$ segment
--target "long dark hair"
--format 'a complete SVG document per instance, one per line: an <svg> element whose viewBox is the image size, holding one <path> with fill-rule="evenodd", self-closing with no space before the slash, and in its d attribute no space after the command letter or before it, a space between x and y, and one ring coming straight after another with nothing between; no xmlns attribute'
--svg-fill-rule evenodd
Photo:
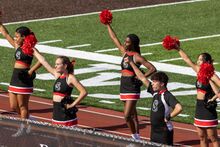
<svg viewBox="0 0 220 147"><path fill-rule="evenodd" d="M140 51L140 46L139 45L140 41L139 37L135 34L130 34L126 36L131 40L131 46L130 50L135 52L139 52L137 53L141 54Z"/></svg>
<svg viewBox="0 0 220 147"><path fill-rule="evenodd" d="M22 36L20 37L24 37L24 39L21 45L21 47L24 53L28 55L33 56L33 47L36 45L37 41L37 37L36 39L35 34L27 27L23 26L16 29L17 34L18 33Z"/></svg>
<svg viewBox="0 0 220 147"><path fill-rule="evenodd" d="M18 33L22 36L20 37L25 37L33 33L31 31L28 27L22 26L16 29L17 34Z"/></svg>
<svg viewBox="0 0 220 147"><path fill-rule="evenodd" d="M60 56L56 57L62 59L62 63L68 66L66 67L68 68L66 68L69 74L73 74L74 70L74 65L75 61L74 58L71 62L70 59L68 57L64 56Z"/></svg>
<svg viewBox="0 0 220 147"><path fill-rule="evenodd" d="M211 64L213 63L213 60L210 54L205 52L206 53L201 53L200 55L202 56L203 60L203 62Z"/></svg>

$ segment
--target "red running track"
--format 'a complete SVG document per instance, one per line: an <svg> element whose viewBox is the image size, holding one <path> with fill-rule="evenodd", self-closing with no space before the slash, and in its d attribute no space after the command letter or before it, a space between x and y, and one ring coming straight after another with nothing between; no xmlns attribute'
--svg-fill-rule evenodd
<svg viewBox="0 0 220 147"><path fill-rule="evenodd" d="M130 136L130 132L124 120L123 113L111 110L104 109L86 106L79 106L78 119L79 127L88 128L96 128L96 130L104 131L117 134L119 135ZM174 144L182 146L199 146L199 139L197 135L195 127L192 125L181 123L174 122ZM38 97L31 96L29 104L30 113L33 117L37 119L37 120L50 122L52 117L52 100L45 99ZM140 130L140 134L142 139L149 140L150 132L150 125L148 117L139 116ZM18 116L10 112L8 97L8 93L0 93L0 112L5 115L13 115ZM218 130L218 134L220 134L220 130Z"/></svg>

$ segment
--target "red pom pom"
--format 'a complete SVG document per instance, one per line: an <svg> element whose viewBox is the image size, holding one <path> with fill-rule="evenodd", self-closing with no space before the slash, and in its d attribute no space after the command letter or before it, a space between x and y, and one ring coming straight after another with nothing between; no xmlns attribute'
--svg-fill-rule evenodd
<svg viewBox="0 0 220 147"><path fill-rule="evenodd" d="M209 81L214 74L214 70L215 70L213 65L209 63L203 63L200 65L200 69L198 73L197 74L197 80L201 83L205 85L206 85L210 82Z"/></svg>
<svg viewBox="0 0 220 147"><path fill-rule="evenodd" d="M106 9L102 11L99 16L100 18L100 22L106 25L111 23L112 21L112 17L113 19L111 11L107 9Z"/></svg>
<svg viewBox="0 0 220 147"><path fill-rule="evenodd" d="M180 42L178 38L174 37L172 39L172 37L168 35L164 37L166 38L163 39L163 47L168 50L176 49L180 46Z"/></svg>
<svg viewBox="0 0 220 147"><path fill-rule="evenodd" d="M37 41L36 37L35 37L34 33L31 34L25 37L23 44L21 47L23 52L28 55L33 56L33 47L36 45Z"/></svg>

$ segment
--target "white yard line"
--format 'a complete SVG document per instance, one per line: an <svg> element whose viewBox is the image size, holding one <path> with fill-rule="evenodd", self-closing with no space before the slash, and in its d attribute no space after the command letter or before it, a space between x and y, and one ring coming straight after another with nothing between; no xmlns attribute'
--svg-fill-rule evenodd
<svg viewBox="0 0 220 147"><path fill-rule="evenodd" d="M43 44L47 44L57 42L61 42L63 40L48 40L50 41L45 41L39 42L37 43L42 45Z"/></svg>
<svg viewBox="0 0 220 147"><path fill-rule="evenodd" d="M68 48L77 48L82 47L91 46L91 44L84 44L80 45L77 45L65 47Z"/></svg>
<svg viewBox="0 0 220 147"><path fill-rule="evenodd" d="M213 34L215 35L202 36L190 38L182 39L179 40L182 42L196 40L204 39L211 38L220 37L220 34ZM109 49L106 49L94 51L98 53L107 52L118 50L118 48L113 48ZM156 42L158 43L143 44L139 46L141 47L154 46L158 45L162 45L162 42Z"/></svg>
<svg viewBox="0 0 220 147"><path fill-rule="evenodd" d="M169 59L160 60L157 62L162 62L160 63L171 61L182 60L182 58L173 58Z"/></svg>
<svg viewBox="0 0 220 147"><path fill-rule="evenodd" d="M98 101L101 103L112 104L116 103L115 102L104 100L100 100L102 101Z"/></svg>
<svg viewBox="0 0 220 147"><path fill-rule="evenodd" d="M142 56L151 55L154 53L141 53Z"/></svg>
<svg viewBox="0 0 220 147"><path fill-rule="evenodd" d="M112 10L112 12L131 11L129 10L132 10L143 9L159 7L166 6L176 5L183 4L199 2L207 1L209 0L191 0L187 1L175 2L162 4L150 5L137 7L121 9ZM101 13L99 12L92 12L90 13L78 14L74 15L64 16L55 17L39 19L28 20L24 21L15 22L5 23L4 25L20 24L25 23L35 22L44 21L60 19L69 18L85 16L93 15Z"/></svg>
<svg viewBox="0 0 220 147"><path fill-rule="evenodd" d="M57 55L61 56L60 55L82 59L94 61L98 62L102 62L114 64L119 64L120 66L121 60L121 56L118 56L103 54L91 52L79 50L70 49L66 49L59 47L54 47L46 45L36 45L36 49L37 47L41 53L46 53L52 55L50 54ZM157 69L161 71L179 74L185 75L196 76L195 72L192 69L192 68L184 66L176 65L164 63L154 62L156 61L150 61ZM8 41L4 39L0 39L0 46L5 47L12 48L12 47L8 42ZM220 76L220 72L216 71L216 74Z"/></svg>

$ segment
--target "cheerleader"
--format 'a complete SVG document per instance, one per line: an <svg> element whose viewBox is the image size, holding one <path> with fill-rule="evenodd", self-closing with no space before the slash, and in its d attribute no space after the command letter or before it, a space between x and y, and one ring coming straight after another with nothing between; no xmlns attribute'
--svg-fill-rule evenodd
<svg viewBox="0 0 220 147"><path fill-rule="evenodd" d="M194 121L194 125L196 126L199 138L200 138L200 146L204 147L208 146L208 138L210 139L214 147L218 147L219 146L218 141L217 129L218 121L216 109L216 105L210 105L210 101L214 101L215 94L211 86L209 81L212 80L216 82L218 78L214 73L213 60L210 54L208 53L202 53L198 56L197 61L197 63L194 63L183 50L183 49L180 48L180 44L178 40L169 36L166 36L163 41L163 46L168 49L173 49L177 51L182 59L197 73L197 79L195 84L197 91L196 101L196 105Z"/></svg>
<svg viewBox="0 0 220 147"><path fill-rule="evenodd" d="M121 68L121 75L122 73L120 84L120 100L124 102L124 114L125 120L127 124L131 131L132 135L131 135L133 139L138 140L140 139L137 112L136 108L137 100L140 99L140 88L142 84L140 80L137 78L133 69L128 63L124 62L124 58L131 56L131 58L133 58L135 64L139 67L143 64L148 70L145 74L146 77L150 76L150 75L156 71L156 68L149 62L143 57L141 56L139 43L140 43L139 37L137 35L133 34L129 34L125 39L125 40L124 44L121 44L121 43L110 25L112 17L111 16L111 12L107 10L105 10L100 14L100 18L101 22L107 26L109 36L120 52L122 57Z"/></svg>
<svg viewBox="0 0 220 147"><path fill-rule="evenodd" d="M12 38L8 32L8 31L2 23L0 17L0 31L3 36L14 48L15 50L15 60L13 72L10 84L8 89L9 93L9 98L10 106L13 110L17 111L20 115L22 119L26 119L29 118L29 112L28 108L29 98L30 96L33 92L33 81L36 75L35 76L35 71L41 66L40 62L38 62L34 65L31 67L32 63L34 50L32 49L35 45L37 43L37 39L35 37L34 33L27 27L22 26L16 29L14 38ZM0 12L0 16L1 18L1 14ZM18 132L17 136L19 132L18 130Z"/></svg>
<svg viewBox="0 0 220 147"><path fill-rule="evenodd" d="M52 124L62 125L67 126L73 126L77 125L78 122L76 114L77 110L76 105L80 103L80 101L86 97L87 93L87 92L83 85L78 81L73 72L74 68L72 62L70 62L69 58L68 58L64 56L58 56L55 62L55 68L51 67L42 55L35 49L34 50L34 54L38 60L47 70L50 73L56 78L56 80L53 87L53 111ZM79 91L79 95L74 102L70 97L73 89L73 88L74 87Z"/></svg>

